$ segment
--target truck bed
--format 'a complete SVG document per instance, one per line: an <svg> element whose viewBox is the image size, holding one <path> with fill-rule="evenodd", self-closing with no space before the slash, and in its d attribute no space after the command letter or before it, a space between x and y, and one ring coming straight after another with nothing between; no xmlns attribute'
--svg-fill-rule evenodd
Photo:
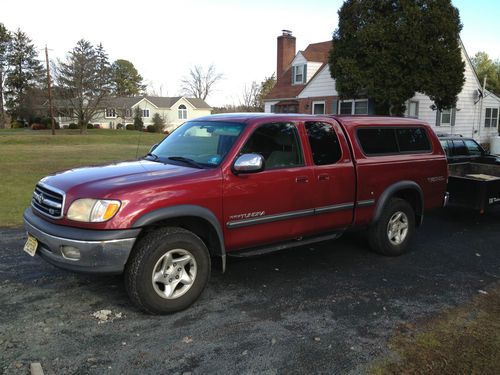
<svg viewBox="0 0 500 375"><path fill-rule="evenodd" d="M450 196L449 205L474 209L483 212L490 205L500 203L500 165L476 163L471 162L467 163L450 164L448 167L449 172L448 189Z"/></svg>

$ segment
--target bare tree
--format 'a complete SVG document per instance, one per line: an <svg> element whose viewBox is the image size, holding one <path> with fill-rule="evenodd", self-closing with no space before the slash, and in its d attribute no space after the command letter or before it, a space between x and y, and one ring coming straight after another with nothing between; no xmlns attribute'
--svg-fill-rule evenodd
<svg viewBox="0 0 500 375"><path fill-rule="evenodd" d="M61 90L62 106L66 108L60 108L72 114L77 120L82 132L86 131L87 124L93 119L102 108L103 101L110 94L112 73L107 55L101 44L95 47L89 42L84 40L80 40L72 51L69 52L65 62L60 62L55 68L55 75L56 81Z"/></svg>
<svg viewBox="0 0 500 375"><path fill-rule="evenodd" d="M182 92L186 95L205 100L212 92L214 85L223 78L223 73L217 73L214 65L210 65L206 70L202 67L197 65L190 69L189 75L184 77L181 82L182 86Z"/></svg>
<svg viewBox="0 0 500 375"><path fill-rule="evenodd" d="M256 112L260 110L259 103L260 87L254 80L249 86L245 85L244 89L240 103L240 107L245 111L252 112Z"/></svg>

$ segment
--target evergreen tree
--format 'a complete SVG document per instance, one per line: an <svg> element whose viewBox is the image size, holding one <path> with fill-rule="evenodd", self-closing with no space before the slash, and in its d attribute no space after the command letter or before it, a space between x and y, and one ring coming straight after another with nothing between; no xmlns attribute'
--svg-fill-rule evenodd
<svg viewBox="0 0 500 375"><path fill-rule="evenodd" d="M400 115L404 113L406 101L418 92L428 95L435 103L438 109L453 108L464 83L464 71L465 65L461 57L459 34L462 27L458 9L453 6L449 0L346 0L339 12L339 25L333 36L333 45L329 59L331 75L336 81L337 88L342 99L364 97L372 98L375 102L376 114L386 114Z"/></svg>
<svg viewBox="0 0 500 375"><path fill-rule="evenodd" d="M111 88L111 70L107 55L101 44L95 47L89 42L82 39L77 44L68 54L65 62L60 62L56 68L56 81L59 87L59 94L65 104L63 109L74 115L82 132L86 131L87 126L102 108L101 107L104 98L109 95Z"/></svg>
<svg viewBox="0 0 500 375"><path fill-rule="evenodd" d="M165 124L165 120L164 119L159 113L155 113L152 120L155 131L156 132L162 132L164 128Z"/></svg>
<svg viewBox="0 0 500 375"><path fill-rule="evenodd" d="M119 59L114 62L112 66L113 72L113 94L117 96L134 96L143 94L147 86L143 84L143 77L138 72L134 65L128 60Z"/></svg>
<svg viewBox="0 0 500 375"><path fill-rule="evenodd" d="M485 77L487 79L486 84L486 88L491 91L495 93L496 95L500 95L500 60L495 61L495 62L491 60L486 52L478 52L471 60L482 86Z"/></svg>
<svg viewBox="0 0 500 375"><path fill-rule="evenodd" d="M5 27L1 22L0 25L0 128L5 128L5 120L4 97L4 83L8 67L7 61L7 57L10 50L11 42L11 35L9 31Z"/></svg>
<svg viewBox="0 0 500 375"><path fill-rule="evenodd" d="M134 111L134 117L133 121L134 127L136 130L142 131L143 129L144 124L142 118L142 110L140 107L136 107Z"/></svg>
<svg viewBox="0 0 500 375"><path fill-rule="evenodd" d="M5 91L6 104L9 109L12 116L18 118L26 119L27 115L23 109L23 105L27 93L31 88L39 86L44 76L44 71L42 63L38 59L38 54L32 41L25 33L18 29L12 36L10 47L7 56L7 63L9 66L5 81L6 93Z"/></svg>

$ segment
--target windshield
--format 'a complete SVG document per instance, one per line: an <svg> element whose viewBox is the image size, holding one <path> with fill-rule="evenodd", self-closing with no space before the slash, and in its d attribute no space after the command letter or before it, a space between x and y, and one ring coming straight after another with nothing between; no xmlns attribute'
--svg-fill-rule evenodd
<svg viewBox="0 0 500 375"><path fill-rule="evenodd" d="M219 165L230 150L243 129L245 124L239 123L235 123L208 121L192 121L184 124L178 128L154 149L149 155L150 158L164 162L172 162L179 163L194 167L214 167Z"/></svg>

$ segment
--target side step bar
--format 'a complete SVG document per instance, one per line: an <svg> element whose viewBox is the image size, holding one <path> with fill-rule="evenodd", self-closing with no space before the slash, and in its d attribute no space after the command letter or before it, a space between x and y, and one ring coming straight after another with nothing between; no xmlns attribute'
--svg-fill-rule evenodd
<svg viewBox="0 0 500 375"><path fill-rule="evenodd" d="M339 238L342 235L343 231L338 231L340 232L330 233L326 235L302 238L303 239L296 239L288 241L261 247L255 247L236 251L227 253L228 256L238 258L243 258L263 255L276 252L278 251L302 246L319 242L327 241Z"/></svg>

